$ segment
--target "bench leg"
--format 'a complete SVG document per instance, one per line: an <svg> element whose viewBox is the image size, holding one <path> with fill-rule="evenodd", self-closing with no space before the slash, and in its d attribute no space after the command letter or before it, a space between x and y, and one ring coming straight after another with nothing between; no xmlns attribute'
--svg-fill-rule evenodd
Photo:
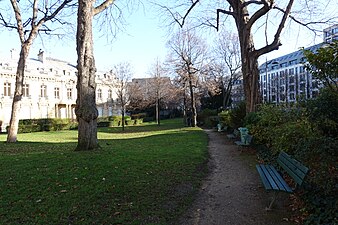
<svg viewBox="0 0 338 225"><path fill-rule="evenodd" d="M280 192L273 192L273 197L268 207L266 207L266 211L270 211L272 206L273 206L273 204L275 201L279 193Z"/></svg>

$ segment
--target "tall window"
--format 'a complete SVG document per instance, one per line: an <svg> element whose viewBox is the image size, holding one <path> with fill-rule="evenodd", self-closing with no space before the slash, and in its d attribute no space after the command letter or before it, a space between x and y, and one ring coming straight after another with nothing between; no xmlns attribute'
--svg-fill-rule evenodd
<svg viewBox="0 0 338 225"><path fill-rule="evenodd" d="M29 85L28 84L24 84L23 87L23 97L29 97Z"/></svg>
<svg viewBox="0 0 338 225"><path fill-rule="evenodd" d="M112 99L112 90L108 90L108 98L111 99Z"/></svg>
<svg viewBox="0 0 338 225"><path fill-rule="evenodd" d="M11 83L7 82L5 82L4 85L4 96L10 96L11 94Z"/></svg>
<svg viewBox="0 0 338 225"><path fill-rule="evenodd" d="M41 85L40 90L40 97L42 98L46 98L47 96L47 86L45 85Z"/></svg>
<svg viewBox="0 0 338 225"><path fill-rule="evenodd" d="M98 89L97 93L97 97L98 99L102 99L102 90L100 89Z"/></svg>
<svg viewBox="0 0 338 225"><path fill-rule="evenodd" d="M55 99L59 99L60 97L60 88L59 87L55 87L54 90L54 95Z"/></svg>
<svg viewBox="0 0 338 225"><path fill-rule="evenodd" d="M72 99L72 89L71 88L67 88L67 97L68 99Z"/></svg>

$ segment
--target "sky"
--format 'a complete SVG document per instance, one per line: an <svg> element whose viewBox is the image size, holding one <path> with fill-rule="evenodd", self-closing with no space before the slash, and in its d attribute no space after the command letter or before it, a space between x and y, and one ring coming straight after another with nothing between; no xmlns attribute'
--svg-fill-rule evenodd
<svg viewBox="0 0 338 225"><path fill-rule="evenodd" d="M164 60L167 53L166 44L170 36L170 32L165 26L163 18L159 17L159 14L155 7L145 3L144 5L140 5L124 13L125 23L124 30L118 32L115 39L104 37L100 37L94 27L94 49L96 66L99 71L105 71L110 70L116 63L127 61L133 66L134 77L148 77L150 68L157 58ZM260 58L260 62L284 55L297 50L301 47L308 47L322 41L322 36L315 38L310 32L298 27L287 27L283 33L281 39L283 44L278 51L275 51ZM38 51L42 48L49 57L65 60L76 65L76 50L75 41L68 37L62 40L57 40L49 38L37 39L34 43L30 53L30 58L37 58ZM0 32L0 41L1 45L0 52L0 57L5 57L10 55L10 49L14 48L20 50L18 35L13 31L10 32L2 29ZM212 35L217 35L216 31L209 31Z"/></svg>

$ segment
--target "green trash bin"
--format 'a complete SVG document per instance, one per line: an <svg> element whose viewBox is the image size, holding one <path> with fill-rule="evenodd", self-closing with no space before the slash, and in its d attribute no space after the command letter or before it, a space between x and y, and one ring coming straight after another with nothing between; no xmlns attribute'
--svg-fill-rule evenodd
<svg viewBox="0 0 338 225"><path fill-rule="evenodd" d="M244 127L241 127L237 129L240 131L241 142L245 144L247 144L246 141L247 143L247 138L246 138L248 134L248 129Z"/></svg>

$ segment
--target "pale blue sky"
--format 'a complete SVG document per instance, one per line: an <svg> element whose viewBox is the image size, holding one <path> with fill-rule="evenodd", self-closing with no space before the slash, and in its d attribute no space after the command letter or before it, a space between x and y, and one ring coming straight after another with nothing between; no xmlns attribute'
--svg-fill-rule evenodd
<svg viewBox="0 0 338 225"><path fill-rule="evenodd" d="M168 30L164 25L162 20L158 15L154 6L150 6L145 3L144 7L141 5L131 13L131 15L125 13L125 19L126 23L125 30L118 33L116 38L113 42L107 41L108 39L104 37L99 38L98 35L95 36L94 45L95 56L97 68L101 71L108 70L114 65L122 61L129 61L133 67L135 77L144 77L148 76L147 71L157 57L164 60L166 55L166 43L168 39ZM322 41L322 37L315 38L311 33L297 26L287 27L283 33L282 40L282 45L279 50L262 57L259 61L265 61L265 57L269 59L283 55L299 49L299 47L306 47ZM75 40L68 38L61 41L44 38L43 44L38 38L34 43L29 56L36 58L39 49L43 49L47 54L47 56L68 61L76 65L76 53ZM9 50L15 47L18 51L20 47L18 37L15 32L9 32L5 30L0 30L0 41L1 45L0 52L1 57L9 56ZM211 36L218 35L214 29L209 32ZM263 41L264 38L258 38L259 41ZM332 1L337 3L337 0Z"/></svg>

